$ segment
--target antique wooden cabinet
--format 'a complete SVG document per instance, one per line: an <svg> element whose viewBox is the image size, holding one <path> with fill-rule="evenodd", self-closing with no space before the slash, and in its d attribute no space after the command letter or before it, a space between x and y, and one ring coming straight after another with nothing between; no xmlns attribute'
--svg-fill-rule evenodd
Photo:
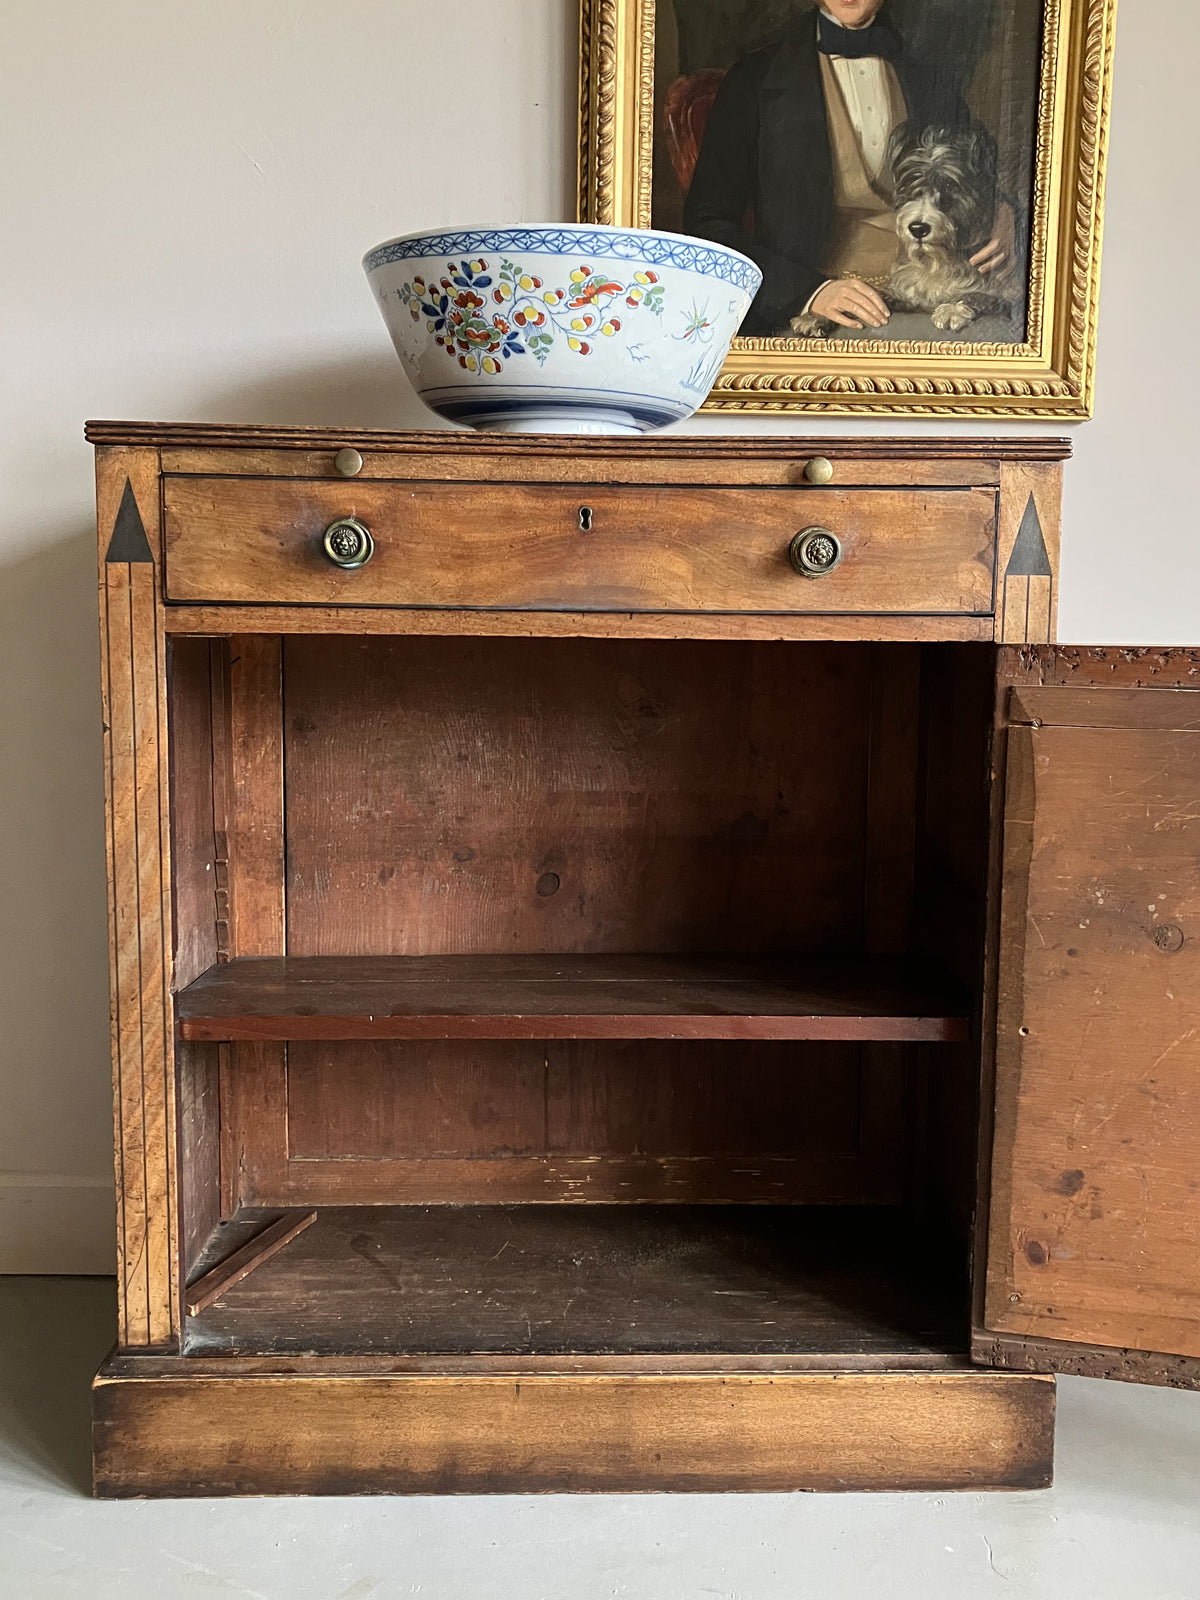
<svg viewBox="0 0 1200 1600"><path fill-rule="evenodd" d="M1199 697L1197 652L1053 646L1062 442L677 437L630 441L96 424L120 1263L120 1339L94 1386L96 1490L108 1495L379 1491L1033 1487L1051 1479L1055 1371L1092 1372L1191 1386L1200 1367Z"/></svg>

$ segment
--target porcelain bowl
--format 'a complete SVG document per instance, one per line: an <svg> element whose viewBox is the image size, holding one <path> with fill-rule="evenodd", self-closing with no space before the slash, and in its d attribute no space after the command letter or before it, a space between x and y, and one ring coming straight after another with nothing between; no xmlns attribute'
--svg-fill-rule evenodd
<svg viewBox="0 0 1200 1600"><path fill-rule="evenodd" d="M435 413L455 423L493 431L633 434L652 430L690 416L707 396L762 279L754 262L723 246L677 234L580 224L464 229L399 237L370 251L362 263L399 356L419 396Z"/></svg>

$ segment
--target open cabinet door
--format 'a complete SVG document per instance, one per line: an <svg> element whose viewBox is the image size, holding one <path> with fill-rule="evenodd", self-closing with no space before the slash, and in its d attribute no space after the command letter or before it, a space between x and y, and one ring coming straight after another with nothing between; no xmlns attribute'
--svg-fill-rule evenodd
<svg viewBox="0 0 1200 1600"><path fill-rule="evenodd" d="M985 1268L972 1349L980 1364L1200 1387L1200 650L1089 650L1047 646L1001 649L997 740L999 853L992 879L1000 900L992 915L995 1040L994 1100Z"/></svg>

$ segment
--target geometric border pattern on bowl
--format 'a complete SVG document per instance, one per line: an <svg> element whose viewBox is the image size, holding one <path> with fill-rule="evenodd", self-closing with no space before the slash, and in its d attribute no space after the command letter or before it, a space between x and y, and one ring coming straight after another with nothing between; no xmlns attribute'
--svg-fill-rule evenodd
<svg viewBox="0 0 1200 1600"><path fill-rule="evenodd" d="M363 268L368 274L384 265L415 257L471 255L482 250L535 252L541 254L582 254L670 265L722 280L753 295L761 283L761 273L755 264L718 246L667 238L645 231L609 232L599 233L587 227L555 229L507 229L460 231L403 239L377 247L363 258Z"/></svg>

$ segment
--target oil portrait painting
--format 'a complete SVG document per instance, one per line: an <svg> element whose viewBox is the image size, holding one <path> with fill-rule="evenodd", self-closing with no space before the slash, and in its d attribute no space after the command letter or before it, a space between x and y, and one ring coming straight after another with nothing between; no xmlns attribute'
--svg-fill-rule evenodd
<svg viewBox="0 0 1200 1600"><path fill-rule="evenodd" d="M1090 409L1107 97L1111 64L1112 0L583 0L580 207L587 218L684 233L732 246L756 262L764 279L709 403L724 408L1080 416Z"/></svg>

